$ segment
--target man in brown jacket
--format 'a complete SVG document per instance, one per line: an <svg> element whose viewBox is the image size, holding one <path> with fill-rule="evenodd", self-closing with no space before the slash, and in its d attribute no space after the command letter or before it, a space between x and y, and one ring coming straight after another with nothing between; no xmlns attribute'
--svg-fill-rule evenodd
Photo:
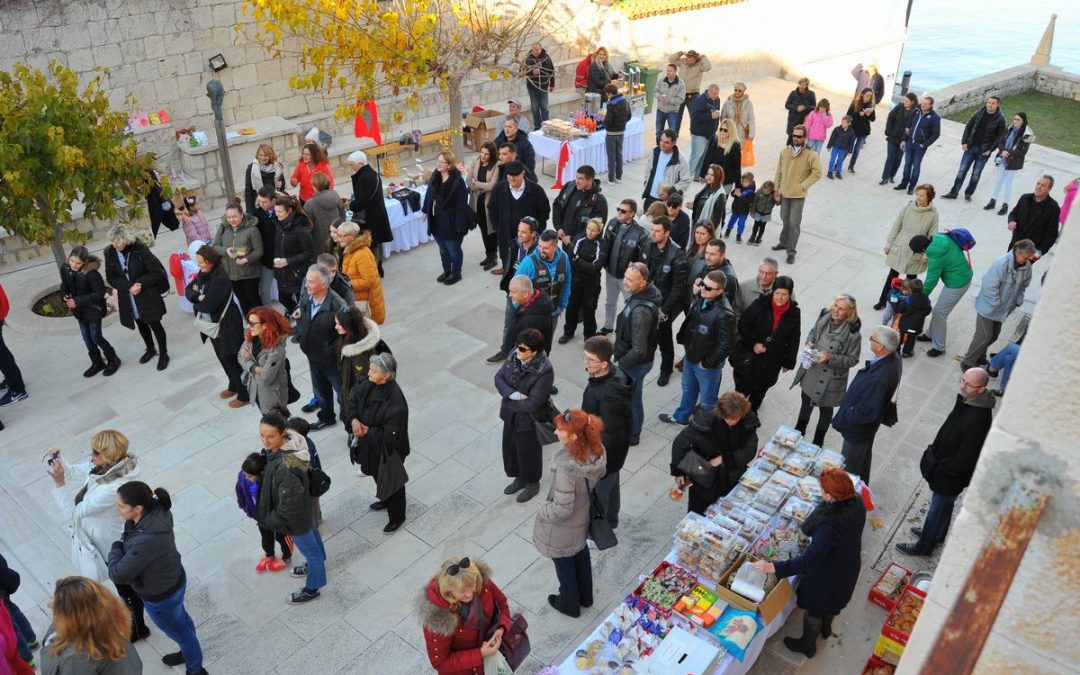
<svg viewBox="0 0 1080 675"><path fill-rule="evenodd" d="M801 124L795 126L792 131L792 144L782 149L776 170L774 198L776 202L781 204L781 215L783 226L778 244L773 246L772 250L787 250L787 264L794 264L797 244L801 231L801 222L805 199L809 188L821 178L819 156L806 146L806 128Z"/></svg>

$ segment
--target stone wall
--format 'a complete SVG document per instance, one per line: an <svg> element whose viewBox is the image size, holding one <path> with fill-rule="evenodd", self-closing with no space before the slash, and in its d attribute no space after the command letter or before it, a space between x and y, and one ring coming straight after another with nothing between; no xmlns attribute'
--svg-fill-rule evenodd
<svg viewBox="0 0 1080 675"><path fill-rule="evenodd" d="M1034 88L1039 91L1063 98L1080 101L1080 75L1066 72L1055 66L1046 66L1040 68L1035 78Z"/></svg>
<svg viewBox="0 0 1080 675"><path fill-rule="evenodd" d="M982 105L990 95L995 94L1002 96L1016 94L1033 89L1040 68L1029 64L1024 64L959 83L931 93L935 101L935 108L942 116L961 110Z"/></svg>

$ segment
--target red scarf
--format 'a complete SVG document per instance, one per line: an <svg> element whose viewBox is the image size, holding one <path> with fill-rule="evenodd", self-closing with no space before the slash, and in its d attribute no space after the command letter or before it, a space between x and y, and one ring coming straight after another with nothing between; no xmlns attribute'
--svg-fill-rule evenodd
<svg viewBox="0 0 1080 675"><path fill-rule="evenodd" d="M770 301L770 305L772 310L772 332L776 331L782 318L788 311L792 305L790 301L782 307L778 307L775 302Z"/></svg>

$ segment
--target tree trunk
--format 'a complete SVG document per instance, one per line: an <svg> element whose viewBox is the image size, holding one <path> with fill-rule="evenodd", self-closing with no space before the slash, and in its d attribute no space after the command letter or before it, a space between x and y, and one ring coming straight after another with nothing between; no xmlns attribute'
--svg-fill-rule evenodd
<svg viewBox="0 0 1080 675"><path fill-rule="evenodd" d="M64 247L63 236L63 226L53 213L43 199L35 199L35 203L47 222L53 223L53 235L50 246L59 271L67 261L67 253Z"/></svg>
<svg viewBox="0 0 1080 675"><path fill-rule="evenodd" d="M464 145L461 131L462 121L461 113L462 105L461 85L463 78L459 76L453 76L447 80L447 89L449 113L450 149L461 162L464 152Z"/></svg>

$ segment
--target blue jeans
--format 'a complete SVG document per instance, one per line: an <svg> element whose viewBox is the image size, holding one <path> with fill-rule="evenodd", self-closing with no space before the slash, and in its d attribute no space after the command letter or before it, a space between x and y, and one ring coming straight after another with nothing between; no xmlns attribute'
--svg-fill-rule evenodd
<svg viewBox="0 0 1080 675"><path fill-rule="evenodd" d="M962 155L960 166L951 189L950 193L955 195L959 192L969 168L973 169L971 176L964 194L970 197L976 189L983 170L989 158L989 154L983 154L978 146L970 146Z"/></svg>
<svg viewBox="0 0 1080 675"><path fill-rule="evenodd" d="M691 149L689 169L692 178L696 178L700 176L704 155L708 145L709 137L703 136L691 135Z"/></svg>
<svg viewBox="0 0 1080 675"><path fill-rule="evenodd" d="M657 110L655 117L655 123L656 143L659 144L660 135L666 126L674 131L677 137L680 131L682 116L680 111L668 112L662 112Z"/></svg>
<svg viewBox="0 0 1080 675"><path fill-rule="evenodd" d="M549 92L533 88L534 87L527 87L532 113L534 130L540 130L542 122L550 119L549 114Z"/></svg>
<svg viewBox="0 0 1080 675"><path fill-rule="evenodd" d="M718 399L718 393L722 377L722 366L717 368L709 369L685 359L683 373L681 378L682 396L679 406L672 415L675 420L685 424L698 406L706 410L714 408Z"/></svg>
<svg viewBox="0 0 1080 675"><path fill-rule="evenodd" d="M733 228L737 228L737 235L741 237L744 231L748 214L744 213L740 214L732 213L730 216L727 227L727 233L729 234Z"/></svg>
<svg viewBox="0 0 1080 675"><path fill-rule="evenodd" d="M1020 350L1020 345L1014 342L1009 342L1002 350L996 353L990 361L990 367L996 371L1000 371L1001 383L1000 390L1004 393L1016 359Z"/></svg>
<svg viewBox="0 0 1080 675"><path fill-rule="evenodd" d="M806 145L816 153L820 153L821 149L824 144L824 140L810 139L806 141Z"/></svg>
<svg viewBox="0 0 1080 675"><path fill-rule="evenodd" d="M865 144L867 136L857 136L854 148L851 154L851 159L849 163L849 170L854 168L861 150Z"/></svg>
<svg viewBox="0 0 1080 675"><path fill-rule="evenodd" d="M832 148L828 166L828 173L833 173L837 174L842 173L843 162L847 154L843 149L834 147Z"/></svg>
<svg viewBox="0 0 1080 675"><path fill-rule="evenodd" d="M436 241L438 246L444 273L450 274L454 276L460 276L463 262L463 253L462 244L463 238L445 239L436 237Z"/></svg>
<svg viewBox="0 0 1080 675"><path fill-rule="evenodd" d="M644 380L654 365L654 358L647 362L628 368L623 369L633 381L633 386L631 406L631 437L640 437L644 418L643 401L642 397Z"/></svg>
<svg viewBox="0 0 1080 675"><path fill-rule="evenodd" d="M333 422L335 418L334 398L340 394L341 381L339 369L335 366L320 366L309 361L310 377L316 402L319 408L318 415L319 420Z"/></svg>
<svg viewBox="0 0 1080 675"><path fill-rule="evenodd" d="M605 149L608 168L608 175L609 181L621 180L623 172L623 156L624 136L623 132L607 134L605 140Z"/></svg>
<svg viewBox="0 0 1080 675"><path fill-rule="evenodd" d="M307 566L307 573L305 588L309 590L318 590L327 585L325 567L326 555L324 546L317 525L313 523L311 529L305 534L292 536L293 542L297 550L304 555Z"/></svg>
<svg viewBox="0 0 1080 675"><path fill-rule="evenodd" d="M944 543L949 527L955 502L957 498L956 496L945 496L937 493L933 493L927 514L922 527L922 533L915 547L917 552L921 554L931 554L938 544Z"/></svg>
<svg viewBox="0 0 1080 675"><path fill-rule="evenodd" d="M144 600L145 611L156 626L168 637L177 643L184 658L186 672L198 672L203 666L203 655L194 623L184 606L184 599L187 583L186 579L173 595L161 601Z"/></svg>
<svg viewBox="0 0 1080 675"><path fill-rule="evenodd" d="M903 151L899 143L895 143L891 141L887 141L886 146L887 152L887 156L882 175L882 180L892 181L900 167L903 155Z"/></svg>
<svg viewBox="0 0 1080 675"><path fill-rule="evenodd" d="M97 362L100 358L102 352L107 359L112 360L116 359L116 352L109 342L103 336L101 319L89 321L80 320L78 321L82 338L93 361Z"/></svg>
<svg viewBox="0 0 1080 675"><path fill-rule="evenodd" d="M901 183L912 190L917 186L921 168L922 159L926 152L926 148L920 145L910 142L906 142L904 149L904 165Z"/></svg>

